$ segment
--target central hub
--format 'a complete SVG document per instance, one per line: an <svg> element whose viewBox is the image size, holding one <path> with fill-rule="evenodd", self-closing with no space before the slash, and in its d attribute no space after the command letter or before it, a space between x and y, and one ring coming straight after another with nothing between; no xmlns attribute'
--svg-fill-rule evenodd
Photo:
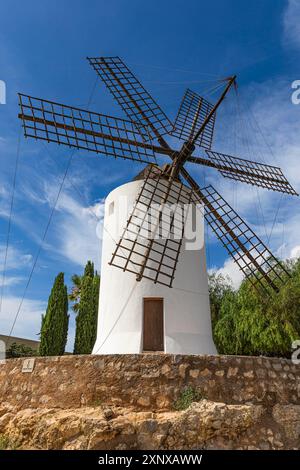
<svg viewBox="0 0 300 470"><path fill-rule="evenodd" d="M192 142L188 141L185 141L181 149L174 160L172 165L171 176L174 179L178 177L179 172L181 168L189 157L191 156L195 148L195 146Z"/></svg>

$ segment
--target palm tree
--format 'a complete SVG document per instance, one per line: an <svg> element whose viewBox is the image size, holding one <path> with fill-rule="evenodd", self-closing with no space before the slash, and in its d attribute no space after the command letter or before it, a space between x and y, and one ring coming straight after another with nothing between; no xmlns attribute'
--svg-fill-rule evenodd
<svg viewBox="0 0 300 470"><path fill-rule="evenodd" d="M79 313L78 312L79 307L81 290L82 280L83 276L78 275L74 274L71 279L73 284L71 291L68 296L69 300L73 303L72 308L75 313Z"/></svg>
<svg viewBox="0 0 300 470"><path fill-rule="evenodd" d="M94 264L90 261L88 261L85 267L84 274L80 276L81 275L74 274L71 278L73 285L70 292L68 296L69 300L73 303L72 308L75 313L78 313L79 307L81 290L83 277L85 276L89 276L93 278L98 276L97 270L94 274ZM98 289L99 291L99 286Z"/></svg>

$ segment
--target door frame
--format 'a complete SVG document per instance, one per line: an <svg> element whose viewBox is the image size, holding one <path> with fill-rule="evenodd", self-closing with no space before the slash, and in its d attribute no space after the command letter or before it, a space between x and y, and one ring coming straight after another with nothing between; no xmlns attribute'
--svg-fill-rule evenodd
<svg viewBox="0 0 300 470"><path fill-rule="evenodd" d="M157 297L159 296L152 297L148 296L142 298L142 343L141 352L152 352L150 351L145 351L144 348L144 313L145 301L150 300L161 300L163 308L162 309L162 317L163 337L163 350L156 352L164 352L165 354L165 301L164 297Z"/></svg>

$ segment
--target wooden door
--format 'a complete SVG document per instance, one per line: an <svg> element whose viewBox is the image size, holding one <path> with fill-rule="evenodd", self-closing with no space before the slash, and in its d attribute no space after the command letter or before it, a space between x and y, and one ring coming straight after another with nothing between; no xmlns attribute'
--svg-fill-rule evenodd
<svg viewBox="0 0 300 470"><path fill-rule="evenodd" d="M143 351L164 351L164 332L163 309L163 298L144 298L143 319Z"/></svg>

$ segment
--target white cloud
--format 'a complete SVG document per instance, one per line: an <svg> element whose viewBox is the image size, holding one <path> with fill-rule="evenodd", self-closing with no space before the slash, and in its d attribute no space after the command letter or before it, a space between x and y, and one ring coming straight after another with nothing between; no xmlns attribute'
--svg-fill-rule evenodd
<svg viewBox="0 0 300 470"><path fill-rule="evenodd" d="M6 269L7 271L15 269L21 269L31 264L32 260L32 254L22 252L22 251L14 246L9 245L7 254L7 258ZM6 245L0 243L0 260L4 261L6 249ZM3 264L0 268L0 273L3 269Z"/></svg>
<svg viewBox="0 0 300 470"><path fill-rule="evenodd" d="M238 289L243 279L243 275L241 271L239 269L237 265L233 260L234 259L229 259L229 258L225 260L224 265L220 268L213 268L209 271L218 275L220 274L224 276L229 276L232 282L234 289Z"/></svg>
<svg viewBox="0 0 300 470"><path fill-rule="evenodd" d="M18 320L15 325L12 335L36 340L39 339L38 335L40 330L41 320L41 315L45 312L46 302L41 301L39 300L25 299L23 303L22 308L18 317ZM1 334L9 334L15 316L21 301L21 298L16 296L4 296L2 303L2 308L0 316L1 322Z"/></svg>
<svg viewBox="0 0 300 470"><path fill-rule="evenodd" d="M4 284L2 278L1 280L1 285L4 285L5 287L9 287L20 283L24 281L26 279L22 276L5 276L4 280Z"/></svg>
<svg viewBox="0 0 300 470"><path fill-rule="evenodd" d="M100 270L101 241L98 237L102 230L98 227L102 224L104 203L105 202L101 201L89 206L86 206L70 195L68 188L61 195L57 204L56 209L59 214L55 222L55 234L58 239L58 245L55 249L70 261L83 267L89 259L94 261L96 269ZM52 186L45 187L45 196L51 207L55 196L55 191L53 191Z"/></svg>
<svg viewBox="0 0 300 470"><path fill-rule="evenodd" d="M298 246L293 247L290 253L290 258L296 258L300 257L300 245L296 245Z"/></svg>
<svg viewBox="0 0 300 470"><path fill-rule="evenodd" d="M5 197L7 196L7 192L6 188L2 185L0 187L0 196Z"/></svg>
<svg viewBox="0 0 300 470"><path fill-rule="evenodd" d="M42 245L48 250L59 254L70 262L83 267L89 259L94 261L96 269L99 271L100 267L102 222L104 210L104 201L102 200L89 205L85 203L86 197L76 188L82 186L82 181L76 180L76 187L73 180L65 183L64 188L56 204L56 208L46 242ZM34 187L26 185L22 188L22 192L26 195L27 200L32 202L35 208L42 208L43 213L47 205L47 211L51 210L56 201L58 190L57 183L54 178L46 181L40 180L40 183Z"/></svg>
<svg viewBox="0 0 300 470"><path fill-rule="evenodd" d="M39 335L41 324L41 320L42 314L45 314L47 303L46 301L31 299L25 299L23 303L16 322L12 332L12 336L30 339L39 341ZM4 296L2 303L2 309L0 315L0 323L1 325L0 334L9 335L13 322L21 301L21 297L13 296ZM70 312L69 328L68 333L68 339L66 347L66 351L73 351L73 346L75 334L75 318L74 313Z"/></svg>
<svg viewBox="0 0 300 470"><path fill-rule="evenodd" d="M284 38L290 43L296 46L300 46L300 4L299 0L288 0L288 3L284 13L283 20L284 34Z"/></svg>
<svg viewBox="0 0 300 470"><path fill-rule="evenodd" d="M4 262L5 258L6 246L0 243L0 283L4 285L5 287L9 287L18 284L24 280L24 276L16 275L14 272L12 275L11 271L19 271L28 266L32 264L32 254L22 252L21 250L9 244L7 255L6 267L5 272L5 276L3 277Z"/></svg>

